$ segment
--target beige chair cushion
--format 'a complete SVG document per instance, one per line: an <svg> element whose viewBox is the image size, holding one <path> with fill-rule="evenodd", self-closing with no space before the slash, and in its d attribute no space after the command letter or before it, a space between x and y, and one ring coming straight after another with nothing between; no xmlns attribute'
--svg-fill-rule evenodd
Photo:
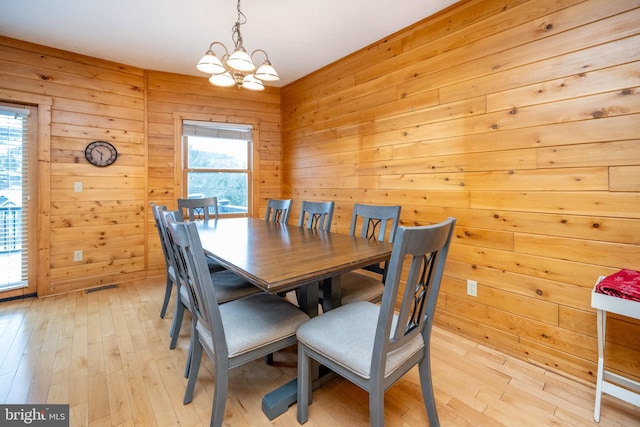
<svg viewBox="0 0 640 427"><path fill-rule="evenodd" d="M219 304L221 304L255 293L261 292L261 290L233 272L228 270L222 270L211 274L212 282L213 282L217 300Z"/></svg>
<svg viewBox="0 0 640 427"><path fill-rule="evenodd" d="M384 286L381 281L380 275L374 276L376 273L367 272L363 271L362 273L358 272L350 272L346 273L341 276L341 301L342 305L353 303L359 301L365 301L376 302L380 301L384 290Z"/></svg>
<svg viewBox="0 0 640 427"><path fill-rule="evenodd" d="M293 305L282 298L265 292L261 292L256 294L229 302L219 307L228 347L228 357L232 358L255 349L291 336L295 335L297 329L300 325L309 320L309 316ZM212 338L209 332L199 321L197 327L202 339L206 342L208 348L213 348Z"/></svg>
<svg viewBox="0 0 640 427"><path fill-rule="evenodd" d="M379 312L379 306L365 301L362 301L339 307L325 314L314 318L302 325L297 332L297 339L302 343L347 369L366 379L370 379L370 371L373 345ZM389 354L386 364L385 376L394 370L401 364L419 351L425 346L421 334L417 336L404 346ZM358 328L349 327L358 324ZM394 324L398 318L394 317ZM339 335L334 333L340 331Z"/></svg>

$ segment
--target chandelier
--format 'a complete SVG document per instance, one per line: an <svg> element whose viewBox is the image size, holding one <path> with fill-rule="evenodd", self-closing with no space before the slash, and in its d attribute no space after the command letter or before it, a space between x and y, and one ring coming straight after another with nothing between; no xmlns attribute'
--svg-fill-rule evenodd
<svg viewBox="0 0 640 427"><path fill-rule="evenodd" d="M225 45L219 42L211 43L208 50L196 66L197 69L211 75L209 79L211 84L221 87L230 87L235 85L239 88L243 88L256 91L264 90L263 81L278 81L280 78L269 60L267 53L263 50L257 49L249 55L243 45L243 41L240 27L247 22L246 16L241 11L240 0L238 0L237 9L238 16L235 24L232 28L232 39L234 43L234 52L230 55ZM256 69L253 59L256 54L264 54L265 58L261 66ZM225 51L219 59L214 52L215 46L219 46Z"/></svg>

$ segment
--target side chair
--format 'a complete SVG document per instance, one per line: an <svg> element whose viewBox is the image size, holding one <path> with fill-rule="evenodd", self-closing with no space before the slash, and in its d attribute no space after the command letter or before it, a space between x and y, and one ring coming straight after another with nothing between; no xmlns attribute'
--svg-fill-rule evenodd
<svg viewBox="0 0 640 427"><path fill-rule="evenodd" d="M342 306L312 319L300 326L297 332L298 342L298 372L297 419L301 424L307 422L312 390L310 375L311 358L367 391L369 395L370 424L375 427L384 426L384 392L417 364L419 368L419 374L423 398L430 426L439 426L431 376L430 359L430 340L433 318L446 259L455 224L455 218L450 218L436 225L413 227L399 227L393 244L387 279L381 304L362 301ZM406 282L402 283L403 268L407 270ZM397 300L401 303L398 313L394 310Z"/></svg>
<svg viewBox="0 0 640 427"><path fill-rule="evenodd" d="M191 222L184 223L169 221L168 226L181 262L178 263L177 276L189 287L193 303L193 316L195 320L194 343L192 358L184 400L185 404L191 402L201 362L203 350L212 361L214 372L214 390L210 426L220 427L223 421L227 396L230 369L267 355L296 343L296 331L299 326L310 319L308 315L278 296L263 292L242 298L220 305L216 294L215 278L208 274L204 253L195 224Z"/></svg>
<svg viewBox="0 0 640 427"><path fill-rule="evenodd" d="M269 199L265 214L265 220L271 222L285 224L287 224L290 214L292 199Z"/></svg>
<svg viewBox="0 0 640 427"><path fill-rule="evenodd" d="M355 203L353 211L350 228L351 235L368 239L387 240L392 244L400 220L401 206L397 205L372 205ZM386 273L386 262L365 267L362 272L358 270L346 273L341 276L341 305L359 301L379 302L382 298ZM330 309L328 302L323 298L321 288L321 299L325 312Z"/></svg>
<svg viewBox="0 0 640 427"><path fill-rule="evenodd" d="M213 216L214 220L219 217L217 197L209 197L205 198L177 198L178 209L182 211L184 218L188 218L191 222L198 219L208 220Z"/></svg>
<svg viewBox="0 0 640 427"><path fill-rule="evenodd" d="M160 212L168 210L165 205L156 205L153 201L151 204L151 208L155 222L163 252L166 269L166 286L164 299L160 314L160 318L164 318L170 299L172 290L176 280L175 272L170 261L168 252L167 251L167 244L164 237L163 228L161 223Z"/></svg>
<svg viewBox="0 0 640 427"><path fill-rule="evenodd" d="M162 212L167 211L166 205L158 205L154 202L151 202L151 208L155 223L158 233L164 258L166 269L166 288L163 303L160 314L160 318L164 318L170 300L173 287L176 283L175 271L170 260L167 245L165 233L163 232L163 228L161 216ZM221 271L225 269L211 258L207 258L208 264L211 271Z"/></svg>
<svg viewBox="0 0 640 427"><path fill-rule="evenodd" d="M298 226L304 228L329 232L330 231L335 202L331 201L327 202L321 202L303 201L299 217ZM295 288L295 294L298 302L300 299L300 288Z"/></svg>
<svg viewBox="0 0 640 427"><path fill-rule="evenodd" d="M176 306L174 312L174 317L170 331L171 340L170 345L171 349L175 348L181 329L185 309L192 311L191 298L189 291L184 282L177 273L178 271L180 260L177 255L175 244L168 228L169 221L182 221L182 215L180 211L162 211L160 215L163 235L167 244L167 250L172 270L176 272L176 282L177 289ZM207 266L207 271L211 278L215 278L216 294L218 303L221 304L249 295L261 292L261 290L249 282L229 270L211 272ZM193 314L192 316L191 339L189 353L185 370L185 376L187 375L190 363L193 344L195 324Z"/></svg>
<svg viewBox="0 0 640 427"><path fill-rule="evenodd" d="M181 212L184 218L191 221L198 220L208 221L211 219L217 220L219 218L218 203L217 197L207 197L203 198L178 198L177 200L178 208ZM220 271L225 269L217 261L207 256L207 261L210 271Z"/></svg>
<svg viewBox="0 0 640 427"><path fill-rule="evenodd" d="M301 208L298 225L300 227L305 227L309 229L314 229L326 231L330 231L333 213L335 204L333 201L327 202L323 202L303 201Z"/></svg>

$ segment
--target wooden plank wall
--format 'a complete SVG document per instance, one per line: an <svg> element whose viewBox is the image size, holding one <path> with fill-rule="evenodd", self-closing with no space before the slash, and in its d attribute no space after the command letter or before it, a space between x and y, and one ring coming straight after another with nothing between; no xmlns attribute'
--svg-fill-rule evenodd
<svg viewBox="0 0 640 427"><path fill-rule="evenodd" d="M266 207L266 200L271 197L280 197L282 181L281 171L282 167L280 89L269 87L259 93L242 90L216 88L209 83L206 77L196 77L148 71L149 152L148 185L149 200L173 209L177 208L175 200L181 196L181 179L174 167L178 161L176 145L180 143L174 136L174 120L179 119L209 120L221 122L258 123L254 131L259 132L257 155L254 159L254 194L259 195L253 206L253 214L259 216ZM151 212L148 213L149 273L161 272L164 267L163 258Z"/></svg>
<svg viewBox="0 0 640 427"><path fill-rule="evenodd" d="M152 200L175 208L182 177L176 172L174 118L183 116L220 120L239 118L253 122L260 136L254 184L261 197L254 206L254 212L262 212L268 197L280 197L282 158L280 122L281 118L279 88L271 88L261 93L213 88L204 77L183 76L144 70L0 36L0 100L32 103L42 99L50 100L51 122L44 127L51 132L50 144L42 148L39 170L42 193L39 220L41 224L37 231L41 238L38 266L38 296L44 296L128 281L151 275L163 274L164 263L149 204ZM110 141L118 148L119 156L115 164L106 168L90 166L84 158L84 149L89 142L97 139ZM83 250L84 261L73 261L74 250ZM74 193L74 182L83 182L83 193ZM1 298L15 296L17 292L2 293Z"/></svg>
<svg viewBox="0 0 640 427"><path fill-rule="evenodd" d="M40 204L38 211L40 224L36 229L41 236L37 286L39 295L55 294L145 277L144 201L145 197L144 70L5 38L0 38L0 91L14 94L8 101L30 101L34 95L51 98L51 120L47 127L50 132L50 147L39 147L42 153L39 160ZM100 168L90 165L84 157L84 147L93 140L105 140L114 144L120 153L117 162L108 168ZM83 261L73 261L74 250L83 250ZM74 192L74 182L83 182L83 192Z"/></svg>
<svg viewBox="0 0 640 427"><path fill-rule="evenodd" d="M454 215L458 220L435 320L441 326L535 363L586 381L595 381L597 353L595 312L590 306L590 292L597 278L623 268L640 269L640 0L573 0L468 0L282 88L285 192L299 204L300 200L335 200L334 230L348 232L353 203L402 204L402 225L430 224ZM640 322L610 316L608 347L614 369L640 379ZM477 298L466 295L466 279L478 281Z"/></svg>

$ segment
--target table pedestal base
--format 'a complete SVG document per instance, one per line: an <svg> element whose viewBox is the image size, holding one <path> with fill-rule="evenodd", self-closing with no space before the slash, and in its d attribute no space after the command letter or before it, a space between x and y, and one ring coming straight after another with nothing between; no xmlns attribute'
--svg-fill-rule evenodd
<svg viewBox="0 0 640 427"><path fill-rule="evenodd" d="M264 396L262 400L262 410L270 421L287 411L289 407L297 401L297 380L296 378ZM316 389L335 377L335 373L320 365L318 378L312 382L312 390Z"/></svg>

